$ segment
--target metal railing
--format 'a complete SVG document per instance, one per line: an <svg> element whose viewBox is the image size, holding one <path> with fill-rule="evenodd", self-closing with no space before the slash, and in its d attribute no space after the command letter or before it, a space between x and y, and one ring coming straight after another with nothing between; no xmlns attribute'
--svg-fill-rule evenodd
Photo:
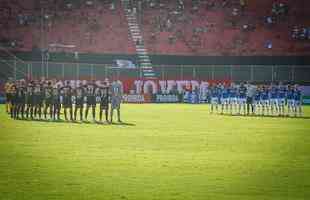
<svg viewBox="0 0 310 200"><path fill-rule="evenodd" d="M266 82L278 81L291 82L297 82L310 83L310 66L298 66L284 65L280 66L276 65L269 66L259 65L212 65L190 66L181 65L183 66L154 66L154 69L157 74L159 79L177 79L179 80L192 78L202 80L230 80L238 82L241 81ZM17 79L28 77L38 78L40 77L66 79L101 79L114 77L116 76L134 78L139 79L140 69L113 69L111 65L102 64L82 63L77 62L72 63L49 62L44 65L40 62L25 62L17 58L13 60L1 60L0 65L1 70L6 68Z"/></svg>

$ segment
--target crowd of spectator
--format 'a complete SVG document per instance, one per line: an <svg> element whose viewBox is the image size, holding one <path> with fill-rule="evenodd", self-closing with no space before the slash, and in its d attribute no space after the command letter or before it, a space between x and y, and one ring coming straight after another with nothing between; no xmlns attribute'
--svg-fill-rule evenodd
<svg viewBox="0 0 310 200"><path fill-rule="evenodd" d="M178 0L174 1L154 0L129 0L126 8L130 12L135 13L144 36L144 41L152 53L164 53L166 46L177 47L174 51L182 50L183 46L189 54L213 52L219 54L224 49L228 54L240 53L251 54L250 50L247 50L250 43L255 42L250 39L241 40L240 38L249 38L252 33L259 35L259 30L266 29L275 33L280 31L277 26L287 25L287 31L294 40L310 40L310 28L295 21L296 26L287 23L291 10L290 4L279 1L269 4L264 15L258 14L248 8L250 4L257 1L250 2L243 0ZM107 12L115 12L117 17L122 8L120 2L115 0L60 0L26 0L33 3L25 10L20 0L4 0L1 5L0 24L0 45L16 49L26 46L22 33L17 33L23 28L27 28L24 35L33 34L33 45L48 48L48 42L60 44L67 44L63 33L58 35L50 41L45 42L47 36L42 36L42 32L61 32L59 24L67 25L68 21L83 33L75 34L80 36L72 36L77 47L82 43L86 45L87 51L96 53L96 47L107 29L116 30L105 17ZM266 36L265 41L259 41L261 46L255 45L256 52L263 51L264 48L272 49L277 46L278 36ZM214 36L218 33L230 33L235 34L237 29L241 36L232 37L227 34L220 34L214 42ZM119 29L128 31L127 23L124 18L120 19L116 19L124 22ZM84 48L73 51L84 52ZM117 42L119 34L114 34ZM223 16L223 20L216 20ZM231 40L224 40L226 36ZM154 47L159 47L157 52ZM3 30L12 30L6 32ZM211 40L208 38L212 35Z"/></svg>
<svg viewBox="0 0 310 200"><path fill-rule="evenodd" d="M294 26L293 30L292 31L292 38L296 40L310 40L310 27L302 27Z"/></svg>

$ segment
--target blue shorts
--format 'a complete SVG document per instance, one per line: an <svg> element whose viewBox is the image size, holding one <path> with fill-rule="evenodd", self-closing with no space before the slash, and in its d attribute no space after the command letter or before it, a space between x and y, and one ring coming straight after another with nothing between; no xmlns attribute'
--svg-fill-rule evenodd
<svg viewBox="0 0 310 200"><path fill-rule="evenodd" d="M120 107L121 102L121 98L117 97L112 97L111 100L111 109L119 109Z"/></svg>

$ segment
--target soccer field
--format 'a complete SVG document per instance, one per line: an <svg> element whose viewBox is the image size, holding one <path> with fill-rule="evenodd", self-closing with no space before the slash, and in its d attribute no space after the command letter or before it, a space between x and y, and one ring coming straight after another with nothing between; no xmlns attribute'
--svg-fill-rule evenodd
<svg viewBox="0 0 310 200"><path fill-rule="evenodd" d="M85 199L156 200L188 200L192 199L211 200L233 199L238 200L290 200L310 198L310 107L304 107L304 118L252 117L210 115L208 105L162 104L124 104L122 108L122 120L127 124L119 125L82 124L78 123L27 121L14 121L5 114L3 104L0 108L0 200L31 199L70 199L74 200Z"/></svg>

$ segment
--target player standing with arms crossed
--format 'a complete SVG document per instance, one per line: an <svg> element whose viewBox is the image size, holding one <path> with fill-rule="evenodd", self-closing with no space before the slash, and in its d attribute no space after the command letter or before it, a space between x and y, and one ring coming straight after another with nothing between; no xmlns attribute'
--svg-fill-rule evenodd
<svg viewBox="0 0 310 200"><path fill-rule="evenodd" d="M17 89L17 106L16 104L17 119L19 119L19 115L21 115L21 118L24 119L25 106L26 100L26 91L25 82L24 80L20 80L22 81L18 82Z"/></svg>
<svg viewBox="0 0 310 200"><path fill-rule="evenodd" d="M92 80L91 83L87 84L86 87L86 94L87 102L85 116L85 120L87 120L89 109L91 106L92 108L93 123L94 122L96 122L95 118L96 100L96 92L97 86L94 80Z"/></svg>
<svg viewBox="0 0 310 200"><path fill-rule="evenodd" d="M110 89L111 91L111 107L110 118L111 124L113 121L113 112L116 108L117 112L118 122L120 123L122 122L120 116L120 106L122 99L123 93L123 89L122 85L120 81L114 81L111 85Z"/></svg>
<svg viewBox="0 0 310 200"><path fill-rule="evenodd" d="M261 101L262 87L260 86L258 86L254 96L254 113L257 115L262 115Z"/></svg>
<svg viewBox="0 0 310 200"><path fill-rule="evenodd" d="M41 107L42 109L43 97L43 89L41 83L37 81L35 84L34 89L34 117L36 117L38 113L39 117L40 120L41 118L42 111Z"/></svg>
<svg viewBox="0 0 310 200"><path fill-rule="evenodd" d="M105 109L105 116L106 122L110 122L108 120L109 102L110 97L109 91L110 93L109 88L109 86L107 81L105 81L103 85L104 86L99 88L100 105L100 112L99 116L100 118L100 122L102 122L103 109L104 111Z"/></svg>
<svg viewBox="0 0 310 200"><path fill-rule="evenodd" d="M288 85L288 89L286 97L287 99L287 116L291 116L292 113L293 115L294 109L294 89L292 85Z"/></svg>
<svg viewBox="0 0 310 200"><path fill-rule="evenodd" d="M249 115L251 111L252 115L254 114L254 110L253 99L257 89L254 85L248 82L246 85L246 99L247 115Z"/></svg>
<svg viewBox="0 0 310 200"><path fill-rule="evenodd" d="M278 100L277 98L278 102L277 104L278 106L278 110L279 116L284 116L285 114L285 100L287 92L287 88L281 83L283 82L280 82L278 88Z"/></svg>
<svg viewBox="0 0 310 200"><path fill-rule="evenodd" d="M211 109L210 113L212 114L214 110L215 108L217 113L218 111L219 95L219 93L220 93L218 88L217 85L212 85L210 90L211 102Z"/></svg>
<svg viewBox="0 0 310 200"><path fill-rule="evenodd" d="M83 116L84 102L85 92L84 87L79 84L81 83L78 83L77 88L75 88L74 92L75 98L75 102L74 119L76 122L77 118L77 114L79 110L80 120L81 121L83 121Z"/></svg>
<svg viewBox="0 0 310 200"><path fill-rule="evenodd" d="M8 81L5 85L4 90L5 88L6 98L6 112L9 113L11 112L11 108L12 104L11 99L12 101L12 91L11 93L12 89L13 83L10 77Z"/></svg>
<svg viewBox="0 0 310 200"><path fill-rule="evenodd" d="M30 81L27 86L26 93L26 106L27 104L26 113L26 118L27 118L31 117L29 118L33 119L34 100L34 86L33 81Z"/></svg>
<svg viewBox="0 0 310 200"><path fill-rule="evenodd" d="M237 96L238 90L237 92L237 87L233 82L230 87L230 94L229 101L230 109L230 113L231 115L236 113L237 109L238 101Z"/></svg>
<svg viewBox="0 0 310 200"><path fill-rule="evenodd" d="M262 89L261 96L262 113L262 115L268 115L269 111L269 91L268 86L264 85Z"/></svg>
<svg viewBox="0 0 310 200"><path fill-rule="evenodd" d="M270 87L270 103L271 115L277 115L278 111L278 88L272 83Z"/></svg>
<svg viewBox="0 0 310 200"><path fill-rule="evenodd" d="M71 82L67 81L64 87L61 88L63 99L63 104L64 110L65 120L68 120L67 111L69 109L70 116L70 120L73 121L72 104L72 89L70 85L70 83Z"/></svg>
<svg viewBox="0 0 310 200"><path fill-rule="evenodd" d="M298 85L295 85L294 88L294 116L297 117L295 116L300 116L301 118L302 114L302 97L301 90L300 90Z"/></svg>
<svg viewBox="0 0 310 200"><path fill-rule="evenodd" d="M239 103L238 112L239 116L241 113L241 108L243 111L244 116L246 113L246 95L247 89L243 83L241 83L239 88L238 95L238 105Z"/></svg>
<svg viewBox="0 0 310 200"><path fill-rule="evenodd" d="M53 118L54 122L57 118L57 120L60 120L60 112L61 106L60 95L61 97L60 90L60 86L58 85L54 85L53 90L52 100L53 114Z"/></svg>
<svg viewBox="0 0 310 200"><path fill-rule="evenodd" d="M230 90L228 86L229 85L225 85L223 86L224 88L222 89L221 98L221 114L225 113L223 112L227 113L228 111L228 107L230 95Z"/></svg>
<svg viewBox="0 0 310 200"><path fill-rule="evenodd" d="M47 119L47 111L49 108L50 119L52 119L53 113L52 103L53 95L53 89L51 85L51 84L50 80L47 84L47 85L44 89L44 97L45 101L44 114L44 118Z"/></svg>

